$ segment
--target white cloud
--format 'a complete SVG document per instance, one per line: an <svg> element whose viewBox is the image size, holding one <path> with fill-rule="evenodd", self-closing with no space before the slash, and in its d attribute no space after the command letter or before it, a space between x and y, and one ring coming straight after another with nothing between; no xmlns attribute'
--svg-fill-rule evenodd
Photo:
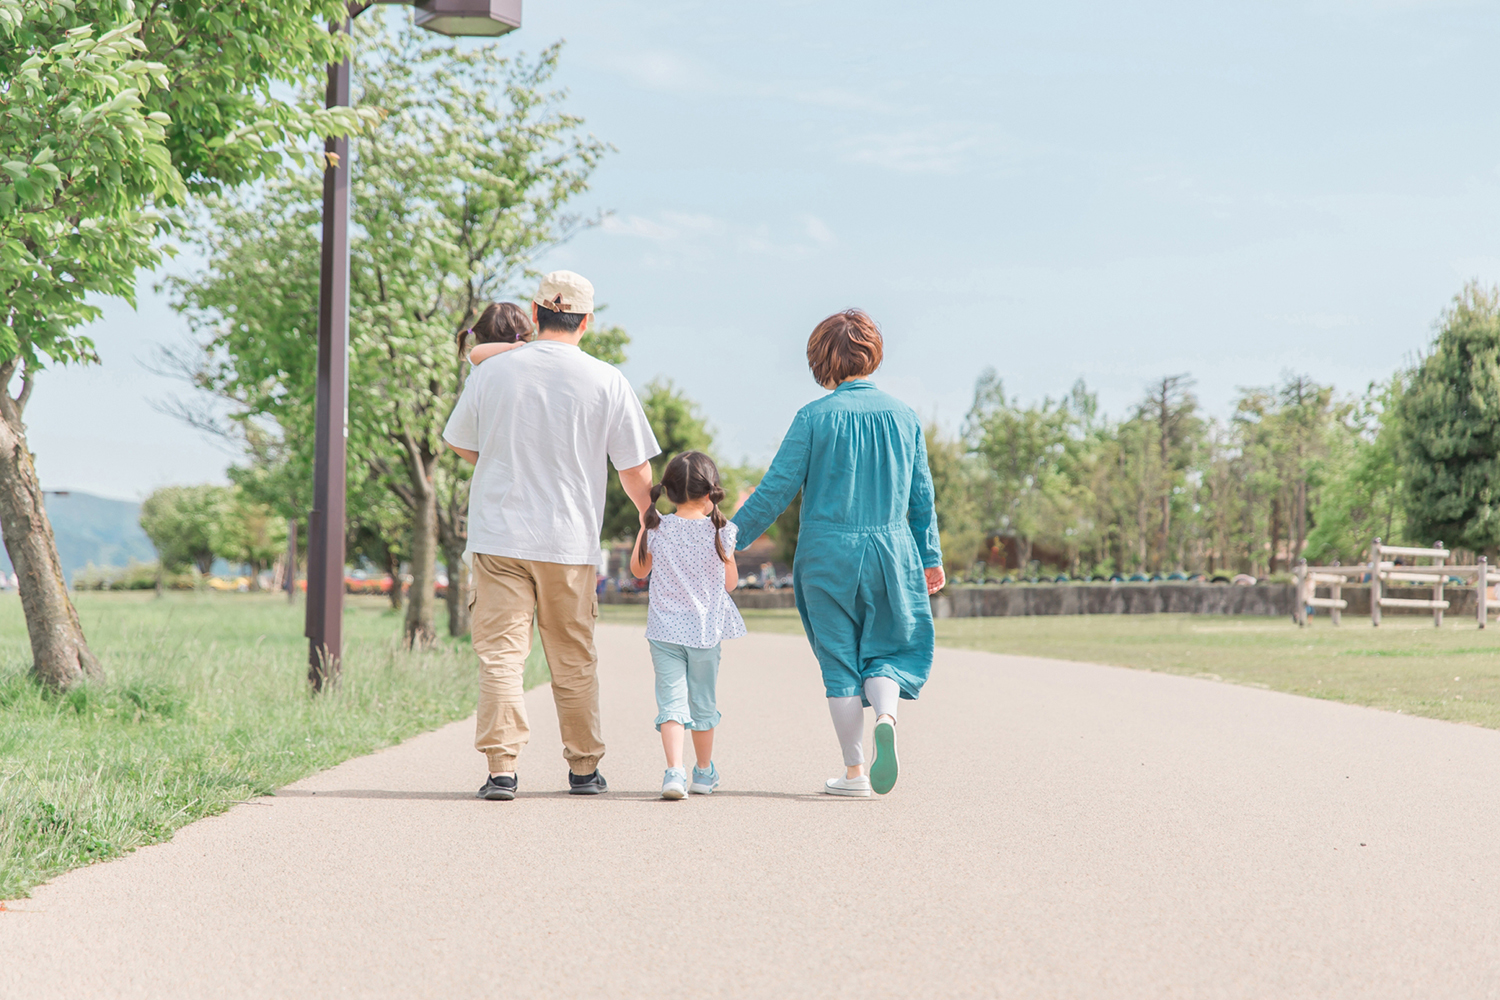
<svg viewBox="0 0 1500 1000"><path fill-rule="evenodd" d="M746 254L800 261L836 244L836 238L827 224L817 216L805 215L795 221L774 225L764 222L748 225L735 225L712 215L668 210L653 218L634 215L607 217L601 228L606 234L658 244L659 249L642 258L654 265L671 264L678 255L702 260L723 247Z"/></svg>
<svg viewBox="0 0 1500 1000"><path fill-rule="evenodd" d="M809 215L805 217L805 232L808 238L820 246L828 246L836 242L834 235L826 223L817 217Z"/></svg>
<svg viewBox="0 0 1500 1000"><path fill-rule="evenodd" d="M603 232L611 235L634 237L656 241L666 241L674 238L677 234L671 227L639 216L632 215L623 217L611 215L605 218L601 226Z"/></svg>
<svg viewBox="0 0 1500 1000"><path fill-rule="evenodd" d="M1344 314L1322 313L1301 313L1269 317L1274 321L1288 326L1324 330L1342 329L1359 325L1360 321L1358 317Z"/></svg>
<svg viewBox="0 0 1500 1000"><path fill-rule="evenodd" d="M661 50L638 50L630 52L615 54L606 63L640 86L659 91L697 91L705 88L718 89L712 72L700 63L673 52Z"/></svg>
<svg viewBox="0 0 1500 1000"><path fill-rule="evenodd" d="M844 158L852 162L877 166L903 173L951 175L967 173L987 160L992 161L999 156L1014 159L1034 154L1040 148L996 136L991 126L951 121L892 131L864 133L842 141Z"/></svg>

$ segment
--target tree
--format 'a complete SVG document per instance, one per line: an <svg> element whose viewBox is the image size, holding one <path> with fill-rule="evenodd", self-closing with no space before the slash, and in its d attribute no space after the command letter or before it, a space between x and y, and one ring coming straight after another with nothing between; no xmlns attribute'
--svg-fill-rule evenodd
<svg viewBox="0 0 1500 1000"><path fill-rule="evenodd" d="M1333 387L1318 384L1305 374L1286 374L1278 393L1280 406L1279 422L1287 443L1286 450L1291 491L1291 533L1293 540L1292 555L1297 558L1304 552L1308 530L1309 492L1319 486L1330 444L1331 430L1336 418Z"/></svg>
<svg viewBox="0 0 1500 1000"><path fill-rule="evenodd" d="M214 554L232 564L247 566L249 572L251 590L260 590L260 574L284 552L287 542L286 521L276 515L270 506L257 500L243 489L231 486L222 515L210 532Z"/></svg>
<svg viewBox="0 0 1500 1000"><path fill-rule="evenodd" d="M1395 406L1403 389L1400 374L1384 383L1372 383L1363 399L1339 421L1330 442L1326 482L1316 497L1312 514L1313 524L1304 554L1310 562L1325 564L1334 560L1357 561L1374 536L1396 543L1407 537L1403 507L1403 488L1398 452L1399 433L1395 426Z"/></svg>
<svg viewBox="0 0 1500 1000"><path fill-rule="evenodd" d="M1463 547L1493 555L1500 547L1500 393L1500 289L1469 283L1441 317L1436 340L1414 368L1396 406L1401 476L1405 483L1404 504L1409 534L1427 543L1440 539L1450 547Z"/></svg>
<svg viewBox="0 0 1500 1000"><path fill-rule="evenodd" d="M351 461L363 464L409 509L411 532L404 546L412 575L404 632L408 644L422 646L434 641L435 561L443 538L452 573L468 471L452 464L440 435L462 386L467 366L453 355L453 337L521 275L534 257L574 231L579 221L562 213L565 202L583 189L605 146L580 131L581 120L558 110L562 95L544 89L557 65L557 46L530 63L504 58L495 45L462 48L405 24L391 32L378 17L357 24L363 57L356 75L360 103L381 107L386 117L358 146L351 170L356 230L351 239L351 385L349 440ZM270 417L287 436L310 437L313 393L306 332L313 327L318 253L312 224L320 212L321 190L310 178L293 176L257 192L214 201L195 237L211 264L208 274L176 285L179 306L208 338L193 374L197 383L233 405L240 420ZM450 602L450 628L461 623Z"/></svg>
<svg viewBox="0 0 1500 1000"><path fill-rule="evenodd" d="M1161 572L1172 564L1171 539L1173 503L1183 485L1186 471L1192 460L1192 449L1201 433L1202 423L1196 416L1197 402L1190 390L1195 381L1185 373L1164 377L1154 384L1139 410L1139 419L1149 423L1155 445L1155 463L1152 469L1159 516L1154 553L1154 568Z"/></svg>
<svg viewBox="0 0 1500 1000"><path fill-rule="evenodd" d="M141 504L140 525L157 550L160 575L194 567L201 576L209 573L217 553L215 543L223 538L224 526L232 515L233 494L229 488L211 485L166 487L156 490ZM159 575L158 592L162 588Z"/></svg>
<svg viewBox="0 0 1500 1000"><path fill-rule="evenodd" d="M132 4L106 0L0 0L0 203L0 527L18 576L37 678L60 689L101 673L66 593L23 422L37 373L48 364L97 362L95 346L78 328L100 314L92 296L113 295L133 302L136 273L160 262L158 208L179 204L187 192L251 180L280 167L275 141L291 134L348 132L357 119L348 111L329 112L277 99L274 83L302 80L342 54L345 43L325 30L329 19L343 17L342 2L314 0L291 12L272 0L250 0L232 6L155 3L138 19Z"/></svg>
<svg viewBox="0 0 1500 1000"><path fill-rule="evenodd" d="M642 406L662 452L651 461L653 482L660 482L666 464L678 454L688 451L712 452L713 438L696 403L682 394L670 380L656 379L647 384ZM611 475L608 482L604 523L601 533L603 539L633 539L639 527L639 513L618 482L618 477Z"/></svg>
<svg viewBox="0 0 1500 1000"><path fill-rule="evenodd" d="M925 428L928 461L934 487L934 504L942 548L950 577L960 578L971 570L984 538L979 499L978 480L981 474L962 439L947 437L934 421Z"/></svg>
<svg viewBox="0 0 1500 1000"><path fill-rule="evenodd" d="M1066 403L1046 399L1038 406L1022 408L1017 401L1007 398L997 374L990 368L979 377L967 427L972 449L987 466L991 489L986 513L991 530L1015 535L1023 570L1030 562L1033 542L1042 531L1068 485L1061 472L1072 417Z"/></svg>
<svg viewBox="0 0 1500 1000"><path fill-rule="evenodd" d="M161 253L153 242L158 218L145 208L151 198L185 191L165 145L165 116L147 111L140 95L165 83L163 66L139 58L144 49L138 20L101 33L78 23L60 3L0 1L0 119L0 300L0 526L17 577L32 650L34 676L59 689L103 674L88 645L68 594L23 422L38 372L49 362L96 360L92 343L75 329L99 313L87 296L106 293L131 298L135 269L156 264Z"/></svg>

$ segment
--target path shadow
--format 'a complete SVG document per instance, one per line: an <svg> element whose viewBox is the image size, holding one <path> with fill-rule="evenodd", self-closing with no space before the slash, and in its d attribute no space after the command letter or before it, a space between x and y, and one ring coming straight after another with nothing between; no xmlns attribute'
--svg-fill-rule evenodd
<svg viewBox="0 0 1500 1000"><path fill-rule="evenodd" d="M399 791L372 789L340 789L316 791L293 789L283 789L275 793L275 797L311 797L334 798L410 800L452 800L475 799L474 794L454 791Z"/></svg>
<svg viewBox="0 0 1500 1000"><path fill-rule="evenodd" d="M816 800L831 800L836 797L815 793L793 793L769 791L715 791L710 798L760 798L811 801ZM599 798L635 802L656 802L669 803L673 801L662 798L659 791L638 791L616 790L612 789ZM536 798L583 798L583 796L575 796L564 790L541 792L517 792L517 799ZM688 796L693 800L704 796Z"/></svg>
<svg viewBox="0 0 1500 1000"><path fill-rule="evenodd" d="M338 789L314 791L301 789L283 789L275 793L273 797L290 798L310 798L314 797L377 800L429 800L448 801L469 800L480 801L472 792L452 791L400 791L373 789ZM835 801L836 797L815 793L796 793L746 790L742 791L715 791L712 798L757 798L802 801ZM670 802L661 798L659 792L612 790L601 796L606 800L620 800L634 802ZM517 799L587 798L583 796L575 796L565 790L547 791L518 791Z"/></svg>

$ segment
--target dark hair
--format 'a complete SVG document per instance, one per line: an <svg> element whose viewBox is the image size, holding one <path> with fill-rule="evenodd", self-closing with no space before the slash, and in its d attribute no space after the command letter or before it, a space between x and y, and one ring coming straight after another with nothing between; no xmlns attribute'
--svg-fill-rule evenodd
<svg viewBox="0 0 1500 1000"><path fill-rule="evenodd" d="M468 339L472 334L474 344L499 343L512 343L528 340L532 333L532 324L526 313L513 302L490 304L469 329L459 333L457 339L459 356L461 360L468 346Z"/></svg>
<svg viewBox="0 0 1500 1000"><path fill-rule="evenodd" d="M543 331L554 330L570 334L575 332L588 314L584 313L568 313L555 311L541 305L537 305L537 326L539 332Z"/></svg>
<svg viewBox="0 0 1500 1000"><path fill-rule="evenodd" d="M809 366L816 381L822 386L834 385L847 379L872 374L883 362L883 340L878 327L869 315L858 309L848 309L827 318L817 325L809 338L807 352Z"/></svg>
<svg viewBox="0 0 1500 1000"><path fill-rule="evenodd" d="M646 509L644 524L647 531L656 529L660 525L661 517L655 506L665 491L670 502L677 506L707 496L713 503L709 518L714 526L714 547L720 560L727 563L730 557L723 550L720 531L728 522L718 505L725 497L717 467L711 458L702 452L689 451L678 454L668 462L662 474L661 482L652 486L650 494L652 504ZM635 557L637 561L643 558L645 532L637 541Z"/></svg>

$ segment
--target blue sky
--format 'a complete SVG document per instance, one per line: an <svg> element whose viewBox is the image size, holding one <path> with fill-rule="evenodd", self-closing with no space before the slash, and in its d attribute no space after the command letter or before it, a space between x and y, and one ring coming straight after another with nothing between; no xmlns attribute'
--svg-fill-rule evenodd
<svg viewBox="0 0 1500 1000"><path fill-rule="evenodd" d="M1425 347L1436 316L1467 278L1500 281L1500 136L1494 126L1500 6L1475 2L1052 2L1047 4L598 2L529 0L523 28L502 44L531 51L566 37L560 81L593 132L619 149L602 164L585 204L614 213L543 262L584 272L634 339L626 371L635 385L668 376L704 407L726 458L767 461L796 408L820 394L805 371L804 340L819 318L852 304L868 309L885 328L888 357L879 384L956 429L981 369L992 365L1022 400L1060 394L1084 377L1110 414L1123 415L1153 377L1189 371L1209 412L1226 415L1237 386L1267 384L1291 369L1357 392ZM27 420L45 484L134 499L165 483L219 479L230 456L152 406L180 389L146 370L155 343L177 343L182 326L146 284L139 313L112 307L98 336L103 367L46 374Z"/></svg>

